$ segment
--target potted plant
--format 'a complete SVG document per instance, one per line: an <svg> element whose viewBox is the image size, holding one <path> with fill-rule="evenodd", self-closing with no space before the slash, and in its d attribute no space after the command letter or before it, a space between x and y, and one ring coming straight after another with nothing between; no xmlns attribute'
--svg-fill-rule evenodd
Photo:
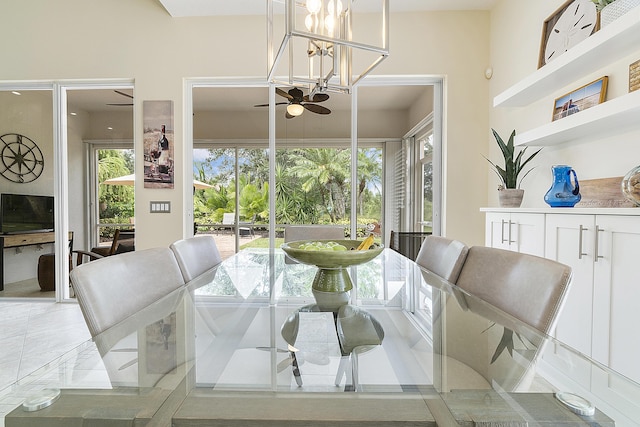
<svg viewBox="0 0 640 427"><path fill-rule="evenodd" d="M600 14L600 21L601 27L607 26L609 24L632 9L640 5L640 0L590 0L595 4L597 9Z"/></svg>
<svg viewBox="0 0 640 427"><path fill-rule="evenodd" d="M538 150L526 158L524 157L527 147L525 147L516 154L514 144L515 130L513 130L506 144L496 131L492 129L493 134L504 158L504 167L499 166L487 158L485 158L492 166L502 183L498 186L500 205L503 207L519 207L522 201L524 190L519 188L522 181L533 168L527 170L520 179L519 176L524 168L542 149Z"/></svg>

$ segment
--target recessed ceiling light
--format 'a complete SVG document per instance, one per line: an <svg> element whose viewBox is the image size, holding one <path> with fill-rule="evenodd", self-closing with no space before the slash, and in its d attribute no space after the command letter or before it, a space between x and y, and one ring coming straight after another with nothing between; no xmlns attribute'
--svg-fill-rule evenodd
<svg viewBox="0 0 640 427"><path fill-rule="evenodd" d="M109 126L107 129L109 130L113 130L113 128Z"/></svg>
<svg viewBox="0 0 640 427"><path fill-rule="evenodd" d="M15 95L21 95L21 93L17 91L12 91L11 93Z"/></svg>
<svg viewBox="0 0 640 427"><path fill-rule="evenodd" d="M71 112L70 115L75 116L78 114L75 112Z"/></svg>

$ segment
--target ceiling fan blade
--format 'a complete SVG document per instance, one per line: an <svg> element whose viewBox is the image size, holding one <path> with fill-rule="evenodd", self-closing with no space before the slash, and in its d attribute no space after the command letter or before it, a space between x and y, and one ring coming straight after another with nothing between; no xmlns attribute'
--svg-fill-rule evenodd
<svg viewBox="0 0 640 427"><path fill-rule="evenodd" d="M329 95L327 94L322 93L318 93L314 95L312 99L310 99L308 95L304 95L303 100L306 102L323 102L329 99Z"/></svg>
<svg viewBox="0 0 640 427"><path fill-rule="evenodd" d="M277 94L290 100L294 98L290 95L290 94L279 88L276 88L276 92Z"/></svg>
<svg viewBox="0 0 640 427"><path fill-rule="evenodd" d="M253 106L255 107L265 107L269 106L268 102L267 104L259 104ZM286 105L289 103L287 102L278 102L280 103L275 103L275 105Z"/></svg>
<svg viewBox="0 0 640 427"><path fill-rule="evenodd" d="M105 105L112 106L132 106L135 104L129 103L109 103Z"/></svg>
<svg viewBox="0 0 640 427"><path fill-rule="evenodd" d="M304 108L312 112L319 114L329 114L332 112L329 109L320 105L314 104L302 104Z"/></svg>
<svg viewBox="0 0 640 427"><path fill-rule="evenodd" d="M128 97L132 99L134 98L133 96L123 92L116 90L113 91L115 92L126 97Z"/></svg>

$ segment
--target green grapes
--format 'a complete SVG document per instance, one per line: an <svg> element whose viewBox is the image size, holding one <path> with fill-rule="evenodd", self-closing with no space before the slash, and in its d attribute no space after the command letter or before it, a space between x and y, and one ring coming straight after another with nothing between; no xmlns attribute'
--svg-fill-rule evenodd
<svg viewBox="0 0 640 427"><path fill-rule="evenodd" d="M315 241L306 242L299 245L298 248L307 251L344 251L349 250L345 246L334 241L325 242Z"/></svg>

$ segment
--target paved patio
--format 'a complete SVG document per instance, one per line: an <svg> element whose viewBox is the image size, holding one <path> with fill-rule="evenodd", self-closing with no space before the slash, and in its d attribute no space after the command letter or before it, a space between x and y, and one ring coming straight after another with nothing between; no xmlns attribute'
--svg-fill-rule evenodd
<svg viewBox="0 0 640 427"><path fill-rule="evenodd" d="M198 235L211 234L214 238L223 260L227 259L235 254L235 235L231 234L227 234L219 233L221 234L209 233L198 233ZM239 245L241 246L245 244L261 237L258 233L254 236L243 236L239 237Z"/></svg>

